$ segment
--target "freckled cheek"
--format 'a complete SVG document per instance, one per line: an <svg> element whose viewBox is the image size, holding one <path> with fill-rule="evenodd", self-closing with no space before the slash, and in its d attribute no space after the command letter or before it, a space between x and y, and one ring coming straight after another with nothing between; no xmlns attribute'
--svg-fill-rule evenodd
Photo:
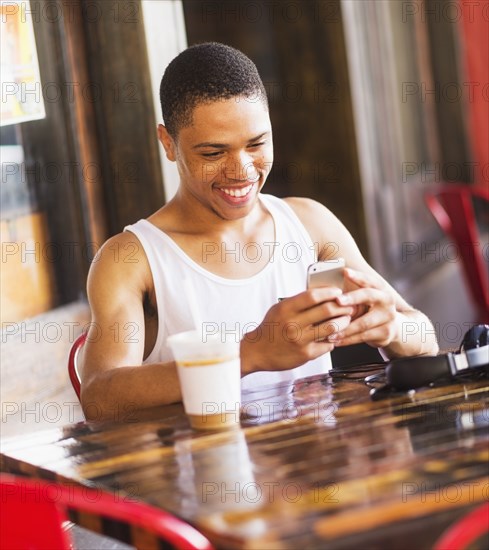
<svg viewBox="0 0 489 550"><path fill-rule="evenodd" d="M191 160L181 164L181 166L185 174L193 180L197 182L201 182L206 183L212 182L216 175L217 168L214 163L199 162Z"/></svg>
<svg viewBox="0 0 489 550"><path fill-rule="evenodd" d="M273 163L273 154L269 154L271 155L264 155L258 159L257 160L254 164L257 170L259 170L261 174L268 175L271 170Z"/></svg>
<svg viewBox="0 0 489 550"><path fill-rule="evenodd" d="M263 152L263 154L261 160L263 167L263 168L267 173L271 170L273 163L274 159L273 146L271 143Z"/></svg>
<svg viewBox="0 0 489 550"><path fill-rule="evenodd" d="M213 162L204 162L198 164L195 168L195 175L197 178L205 183L210 183L214 181L218 176L220 171L220 167L217 163Z"/></svg>

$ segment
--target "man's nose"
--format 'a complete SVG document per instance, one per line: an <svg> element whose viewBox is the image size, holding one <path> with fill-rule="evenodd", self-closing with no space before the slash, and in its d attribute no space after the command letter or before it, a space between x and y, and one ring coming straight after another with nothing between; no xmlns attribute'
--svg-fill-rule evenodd
<svg viewBox="0 0 489 550"><path fill-rule="evenodd" d="M245 152L241 152L227 159L224 166L224 174L227 179L241 182L248 181L255 181L258 177L258 171L254 165L252 156Z"/></svg>

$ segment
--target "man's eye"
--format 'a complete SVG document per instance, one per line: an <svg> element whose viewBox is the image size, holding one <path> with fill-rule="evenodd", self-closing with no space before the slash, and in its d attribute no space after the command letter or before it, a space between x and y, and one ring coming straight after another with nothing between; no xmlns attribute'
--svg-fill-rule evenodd
<svg viewBox="0 0 489 550"><path fill-rule="evenodd" d="M258 142L260 143L251 144L250 147L252 148L256 148L265 144L265 142Z"/></svg>
<svg viewBox="0 0 489 550"><path fill-rule="evenodd" d="M222 154L222 151L216 151L218 152L206 153L201 154L205 157L216 157Z"/></svg>

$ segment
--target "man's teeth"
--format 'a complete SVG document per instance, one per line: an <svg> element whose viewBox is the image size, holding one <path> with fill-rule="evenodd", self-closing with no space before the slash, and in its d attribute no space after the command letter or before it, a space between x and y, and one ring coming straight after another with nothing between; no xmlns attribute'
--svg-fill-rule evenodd
<svg viewBox="0 0 489 550"><path fill-rule="evenodd" d="M242 197L247 195L250 191L253 186L252 184L248 186L240 189L233 189L221 188L222 191L227 194L234 197Z"/></svg>

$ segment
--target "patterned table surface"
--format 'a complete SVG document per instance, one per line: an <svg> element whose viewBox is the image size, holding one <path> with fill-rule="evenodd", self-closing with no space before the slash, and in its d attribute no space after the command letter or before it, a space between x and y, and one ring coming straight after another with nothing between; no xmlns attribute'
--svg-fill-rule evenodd
<svg viewBox="0 0 489 550"><path fill-rule="evenodd" d="M488 379L464 380L373 401L362 378L371 372L354 373L349 377L324 375L307 378L290 385L273 385L243 396L241 429L224 432L192 432L181 404L143 411L131 407L114 412L114 422L83 423L1 441L1 469L6 471L113 491L115 498L141 500L171 512L198 527L216 546L226 548L419 548L429 548L449 524L489 498L488 462L489 454L489 386Z"/></svg>

